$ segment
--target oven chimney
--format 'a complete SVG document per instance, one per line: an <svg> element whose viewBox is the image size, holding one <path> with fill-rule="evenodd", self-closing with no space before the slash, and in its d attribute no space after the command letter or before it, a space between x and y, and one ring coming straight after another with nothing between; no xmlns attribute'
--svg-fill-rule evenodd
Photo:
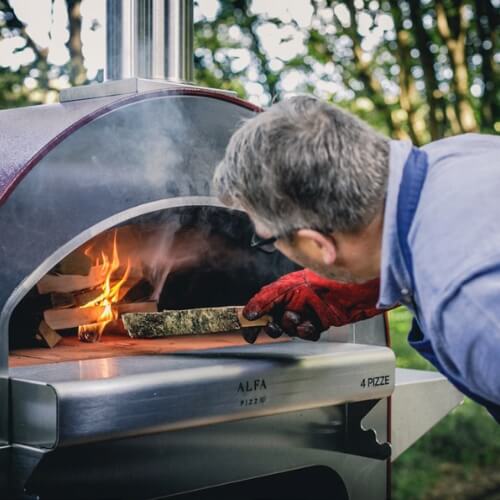
<svg viewBox="0 0 500 500"><path fill-rule="evenodd" d="M107 30L106 65L106 80L119 80L136 77L141 78L181 81L191 81L193 77L193 0L107 0L106 23Z"/></svg>

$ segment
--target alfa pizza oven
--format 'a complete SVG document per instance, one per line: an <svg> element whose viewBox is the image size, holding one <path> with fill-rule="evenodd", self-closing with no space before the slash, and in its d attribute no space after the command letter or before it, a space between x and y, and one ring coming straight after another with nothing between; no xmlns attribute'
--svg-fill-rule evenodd
<svg viewBox="0 0 500 500"><path fill-rule="evenodd" d="M212 194L210 179L235 128L260 110L230 93L183 83L192 77L192 6L190 1L108 1L108 82L62 91L59 104L2 111L0 117L1 156L0 161L0 497L5 498L126 498L353 499L386 498L390 489L390 462L461 401L461 397L439 374L396 369L384 316L325 332L318 343L264 339L254 345L246 345L238 333L153 339L127 337L119 318L122 313L244 304L259 288L296 268L282 255L249 248L253 227L244 213L223 207Z"/></svg>

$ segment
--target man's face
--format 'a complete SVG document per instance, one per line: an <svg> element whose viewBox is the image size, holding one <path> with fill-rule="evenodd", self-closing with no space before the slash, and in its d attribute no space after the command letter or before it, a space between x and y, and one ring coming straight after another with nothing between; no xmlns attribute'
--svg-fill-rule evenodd
<svg viewBox="0 0 500 500"><path fill-rule="evenodd" d="M317 274L326 278L346 282L354 282L359 281L353 275L350 270L335 263L331 265L325 265L322 258L314 250L304 249L304 244L297 244L292 237L291 241L279 240L275 243L276 248L287 257L291 260L302 266L311 270ZM361 281L365 281L363 278Z"/></svg>
<svg viewBox="0 0 500 500"><path fill-rule="evenodd" d="M368 234L352 235L337 233L327 235L311 230L297 230L288 238L280 238L275 243L275 247L284 255L301 266L307 268L328 279L346 282L362 283L379 276L378 246ZM255 228L257 235L264 239L276 236L261 224L255 221Z"/></svg>
<svg viewBox="0 0 500 500"><path fill-rule="evenodd" d="M303 267L310 269L319 275L329 279L334 279L340 281L350 282L357 281L348 268L339 265L338 259L332 264L326 265L320 248L309 238L300 237L301 235L294 234L287 238L280 238L274 244L277 249L289 259ZM258 236L263 239L267 239L275 236L263 225L255 220L255 230ZM334 244L332 240L331 244Z"/></svg>

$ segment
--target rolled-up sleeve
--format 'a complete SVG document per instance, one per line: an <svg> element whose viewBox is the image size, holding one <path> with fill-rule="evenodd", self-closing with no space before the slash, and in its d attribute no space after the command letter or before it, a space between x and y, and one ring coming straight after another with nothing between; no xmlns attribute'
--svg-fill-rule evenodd
<svg viewBox="0 0 500 500"><path fill-rule="evenodd" d="M500 404L500 264L472 276L455 288L432 314L431 327L434 331L434 348L441 363L471 390L491 402Z"/></svg>

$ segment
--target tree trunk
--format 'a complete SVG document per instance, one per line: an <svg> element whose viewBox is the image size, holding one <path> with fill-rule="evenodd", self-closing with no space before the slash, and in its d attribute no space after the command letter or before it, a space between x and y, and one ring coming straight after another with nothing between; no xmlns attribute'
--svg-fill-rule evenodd
<svg viewBox="0 0 500 500"><path fill-rule="evenodd" d="M73 85L81 85L87 82L87 75L83 60L81 33L82 22L80 9L81 7L81 0L66 0L69 26L69 38L66 44L70 54L69 73L70 83Z"/></svg>
<svg viewBox="0 0 500 500"><path fill-rule="evenodd" d="M398 0L390 0L392 14L396 31L397 43L397 50L396 57L398 61L400 69L399 75L400 97L400 104L402 109L406 112L408 125L408 131L412 142L416 145L421 145L424 141L419 137L418 130L424 128L419 126L417 117L415 113L415 106L418 99L418 93L415 87L415 82L411 73L412 64L410 52L410 35L408 31L403 28L403 22L401 10L399 9Z"/></svg>
<svg viewBox="0 0 500 500"><path fill-rule="evenodd" d="M377 108L382 112L388 128L392 135L398 138L404 138L404 133L399 125L394 121L390 107L385 101L382 87L379 82L374 76L370 67L370 63L363 59L363 51L361 47L361 42L358 30L356 15L356 8L353 0L347 0L346 4L350 13L351 25L347 31L350 36L353 43L353 48L354 60L359 78L363 83L371 99Z"/></svg>
<svg viewBox="0 0 500 500"><path fill-rule="evenodd" d="M460 125L456 112L456 107L449 103L446 107L446 115L448 119L450 126L452 134L455 135L461 134L463 131Z"/></svg>
<svg viewBox="0 0 500 500"><path fill-rule="evenodd" d="M463 132L470 132L477 131L478 128L473 109L468 99L469 85L468 70L466 60L466 54L465 45L468 22L466 18L465 5L462 0L454 0L452 8L446 8L442 0L436 0L435 10L438 30L448 49L450 63L453 73L453 88L455 93L456 113L460 127Z"/></svg>
<svg viewBox="0 0 500 500"><path fill-rule="evenodd" d="M500 111L496 97L496 92L500 85L500 76L495 72L493 59L495 43L492 26L497 26L493 23L497 21L495 12L489 12L488 8L489 0L475 0L475 19L477 28L477 32L480 43L478 49L482 59L481 66L481 74L484 85L484 92L481 100L481 104L480 108L482 127L493 130L495 118L500 115ZM490 46L486 45L490 41Z"/></svg>
<svg viewBox="0 0 500 500"><path fill-rule="evenodd" d="M445 132L446 114L446 104L443 96L439 88L434 68L436 63L434 54L431 52L430 47L432 41L429 35L425 29L422 21L423 13L421 7L420 0L409 0L410 10L410 16L413 26L415 37L415 43L420 53L421 64L423 69L426 97L429 108L428 121L430 135L432 140L436 140L443 137Z"/></svg>

